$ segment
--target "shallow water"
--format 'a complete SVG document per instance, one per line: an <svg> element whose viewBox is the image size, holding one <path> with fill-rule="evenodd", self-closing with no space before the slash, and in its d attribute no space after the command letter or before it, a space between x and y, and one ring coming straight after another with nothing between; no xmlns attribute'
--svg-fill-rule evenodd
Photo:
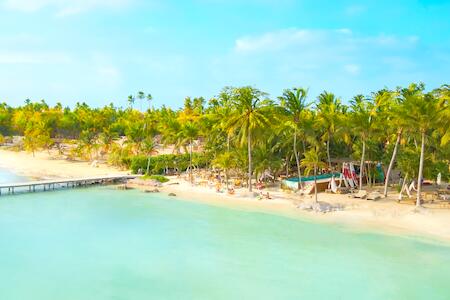
<svg viewBox="0 0 450 300"><path fill-rule="evenodd" d="M111 187L91 188L0 197L0 299L183 299L450 299L450 248L418 240L370 233L354 233L335 226L305 222L268 214L242 211L178 200L161 195L143 193L135 190L119 191Z"/></svg>

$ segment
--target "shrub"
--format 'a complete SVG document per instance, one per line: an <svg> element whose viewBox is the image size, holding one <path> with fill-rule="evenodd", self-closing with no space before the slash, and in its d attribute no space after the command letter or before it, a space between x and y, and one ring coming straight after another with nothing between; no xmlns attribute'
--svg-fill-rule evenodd
<svg viewBox="0 0 450 300"><path fill-rule="evenodd" d="M150 167L149 169L151 174L164 174L166 170L172 169L171 170L177 169L182 172L188 168L190 159L189 154L181 154L177 155L171 154L166 155L150 156ZM144 172L146 172L148 160L148 156L140 155L138 156L134 156L130 158L130 168L133 173L137 173L140 168ZM203 154L197 153L193 153L193 165L196 167L203 168L207 166L207 158Z"/></svg>
<svg viewBox="0 0 450 300"><path fill-rule="evenodd" d="M147 175L142 178L144 179L150 179L155 180L161 183L164 183L169 181L169 179L164 176L160 175L151 175L149 176Z"/></svg>

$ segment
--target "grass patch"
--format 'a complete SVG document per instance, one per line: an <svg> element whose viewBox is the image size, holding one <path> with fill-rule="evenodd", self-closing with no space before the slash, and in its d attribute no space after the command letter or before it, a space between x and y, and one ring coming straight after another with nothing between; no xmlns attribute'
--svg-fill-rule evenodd
<svg viewBox="0 0 450 300"><path fill-rule="evenodd" d="M161 183L164 183L169 181L169 179L164 176L160 175L146 175L140 178L143 178L141 179L148 180L155 180Z"/></svg>

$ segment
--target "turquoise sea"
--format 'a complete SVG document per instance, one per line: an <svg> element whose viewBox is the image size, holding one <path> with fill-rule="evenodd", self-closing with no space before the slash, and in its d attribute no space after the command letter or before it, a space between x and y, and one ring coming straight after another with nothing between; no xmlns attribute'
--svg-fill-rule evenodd
<svg viewBox="0 0 450 300"><path fill-rule="evenodd" d="M89 188L0 197L0 300L100 299L450 299L450 247L424 240L348 230L343 227L308 222L269 214L219 207L179 200L158 194L147 194L136 190L120 191L110 187Z"/></svg>

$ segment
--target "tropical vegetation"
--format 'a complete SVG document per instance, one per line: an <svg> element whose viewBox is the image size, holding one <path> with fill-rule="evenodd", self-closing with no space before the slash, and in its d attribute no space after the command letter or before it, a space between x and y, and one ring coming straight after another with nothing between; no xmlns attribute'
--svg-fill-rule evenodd
<svg viewBox="0 0 450 300"><path fill-rule="evenodd" d="M449 164L450 154L450 85L445 85L427 92L423 84L412 84L406 88L400 87L393 90L383 89L367 95L358 95L350 99L341 99L332 93L325 91L316 97L309 96L307 89L300 87L284 90L279 97L274 98L254 87L226 87L211 99L187 97L179 110L165 106L154 108L152 95L141 92L128 97L128 106L124 108L112 104L99 108L91 107L85 103L78 103L72 108L57 104L51 107L45 101L33 102L27 99L22 106L12 107L6 103L0 103L0 144L8 144L14 135L23 137L15 147L34 153L39 150L54 150L70 159L105 160L114 165L148 174L167 174L187 171L192 183L194 170L198 168L215 168L224 171L227 184L230 176L240 177L251 192L254 181L269 173L276 176L291 176L300 177L310 172L319 173L325 169L334 170L343 161L358 161L365 180L360 176L359 189L365 184L374 184L376 176L376 164L381 162L387 175L385 186L392 184L392 169L400 170L405 178L421 183L424 178L433 180L440 172L444 180L450 180ZM419 183L416 204L420 204L421 185Z"/></svg>

